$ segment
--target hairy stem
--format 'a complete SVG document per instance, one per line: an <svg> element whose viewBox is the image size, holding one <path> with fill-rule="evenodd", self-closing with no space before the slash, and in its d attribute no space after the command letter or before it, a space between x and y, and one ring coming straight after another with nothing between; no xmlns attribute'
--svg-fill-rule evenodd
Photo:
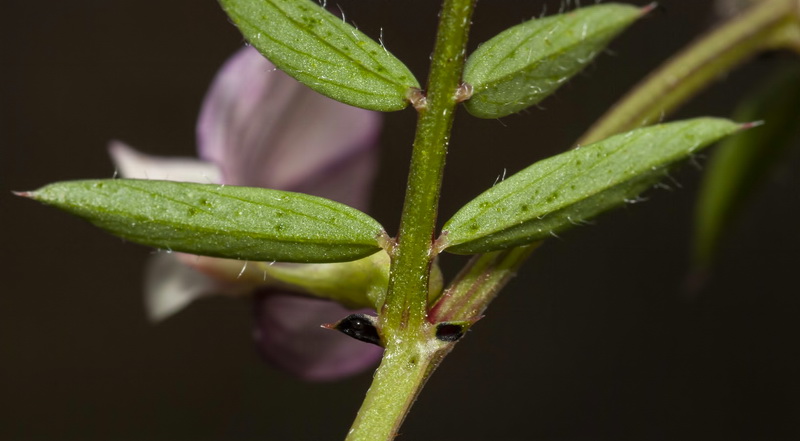
<svg viewBox="0 0 800 441"><path fill-rule="evenodd" d="M429 271L434 255L432 246L445 159L457 101L456 92L461 83L465 49L474 0L444 0L437 38L432 60L425 105L419 109L418 125L414 143L406 194L396 246L393 253L389 289L380 319L386 334L392 334L397 330L417 328L423 323L426 313Z"/></svg>
<svg viewBox="0 0 800 441"><path fill-rule="evenodd" d="M465 49L475 0L445 0L442 7L424 106L415 100L419 115L400 227L392 255L389 285L384 305L379 315L379 327L386 350L364 402L348 435L348 440L389 440L394 438L411 405L429 376L452 345L436 341L434 326L427 319L427 297L431 265L434 258L433 243L439 198L445 160L465 57Z"/></svg>
<svg viewBox="0 0 800 441"><path fill-rule="evenodd" d="M523 262L542 242L537 242L529 245L475 256L471 259L437 301L429 313L430 322L459 321L474 321L480 318L484 311L502 288L516 273Z"/></svg>
<svg viewBox="0 0 800 441"><path fill-rule="evenodd" d="M763 50L796 44L798 23L797 11L799 7L797 0L764 0L745 11L741 15L708 33L668 60L636 86L593 125L580 139L577 144L584 145L601 140L618 133L656 122L688 100L719 77Z"/></svg>

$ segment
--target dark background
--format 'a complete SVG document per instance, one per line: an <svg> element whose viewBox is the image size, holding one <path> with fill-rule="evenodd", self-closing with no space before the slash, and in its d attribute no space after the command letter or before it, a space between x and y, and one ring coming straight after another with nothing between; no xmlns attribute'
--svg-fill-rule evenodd
<svg viewBox="0 0 800 441"><path fill-rule="evenodd" d="M151 250L109 236L78 219L10 194L10 190L29 190L57 180L112 177L114 170L105 151L109 139L121 139L151 154L194 155L194 125L201 100L218 66L243 43L214 0L85 0L36 2L13 0L2 2L0 34L0 238L2 245L0 312L0 440L342 440L369 384L370 373L334 384L304 384L260 362L251 344L249 302L224 298L205 299L156 327L146 321L141 300L142 267ZM697 297L685 294L692 209L700 173L691 166L674 175L681 186L651 192L649 201L601 217L597 223L551 240L539 251L433 377L403 427L401 439L448 440L800 440L800 301L796 284L799 245L797 153L759 192L734 230L716 272ZM499 120L477 120L460 111L450 150L442 200L442 220L489 185L506 169L509 173L570 146L591 121L643 75L714 22L708 1L662 0L663 8L632 27L596 63L536 109ZM376 39L382 27L385 44L424 80L438 7L435 1L338 0L348 18ZM409 109L388 115L383 138L383 160L372 214L391 231L396 231L415 116ZM781 54L761 58L726 78L676 116L727 115L747 87L790 58ZM471 46L542 11L541 1L486 0L479 2ZM461 260L445 255L444 267L451 274Z"/></svg>

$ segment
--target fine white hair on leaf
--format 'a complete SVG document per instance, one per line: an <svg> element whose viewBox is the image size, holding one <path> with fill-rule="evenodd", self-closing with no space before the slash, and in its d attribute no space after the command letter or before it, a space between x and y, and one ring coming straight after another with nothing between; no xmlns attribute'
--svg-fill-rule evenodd
<svg viewBox="0 0 800 441"><path fill-rule="evenodd" d="M389 54L389 53L384 42L384 40L383 27L380 28L379 43L380 45L386 53L388 56Z"/></svg>
<svg viewBox="0 0 800 441"><path fill-rule="evenodd" d="M689 157L689 161L691 165L699 171L703 171L703 165L701 161L705 159L705 155L701 154L690 154Z"/></svg>
<svg viewBox="0 0 800 441"><path fill-rule="evenodd" d="M675 179L671 174L667 174L666 177L666 178L670 180L671 182L676 188L681 189L683 188L682 184Z"/></svg>
<svg viewBox="0 0 800 441"><path fill-rule="evenodd" d="M641 196L636 196L632 198L627 198L623 201L627 204L635 204L648 201L650 199L649 198Z"/></svg>
<svg viewBox="0 0 800 441"><path fill-rule="evenodd" d="M505 178L507 171L506 167L505 169L504 167L502 174L497 176L497 177L493 184L492 183L492 187L496 185L498 182L502 182Z"/></svg>
<svg viewBox="0 0 800 441"><path fill-rule="evenodd" d="M674 189L662 181L659 181L653 185L653 188L667 190L667 191L671 191Z"/></svg>
<svg viewBox="0 0 800 441"><path fill-rule="evenodd" d="M250 261L245 260L241 269L237 276L237 279L240 279L246 270L248 265L248 262Z"/></svg>
<svg viewBox="0 0 800 441"><path fill-rule="evenodd" d="M569 215L567 218L571 224L578 226L593 226L597 223L593 221L580 218L576 220L571 218Z"/></svg>

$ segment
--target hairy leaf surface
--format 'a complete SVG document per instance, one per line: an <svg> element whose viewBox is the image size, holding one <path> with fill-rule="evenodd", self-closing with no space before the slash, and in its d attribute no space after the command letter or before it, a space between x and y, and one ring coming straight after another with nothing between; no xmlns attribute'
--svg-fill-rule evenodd
<svg viewBox="0 0 800 441"><path fill-rule="evenodd" d="M408 105L407 96L410 88L419 88L419 83L405 65L379 44L341 19L328 12L313 0L219 0L224 9L249 42L279 68L302 83L322 94L347 104L372 110L391 111L403 109Z"/></svg>
<svg viewBox="0 0 800 441"><path fill-rule="evenodd" d="M260 261L313 262L349 261L372 254L380 249L376 238L383 230L375 220L360 211L328 199L297 193L256 188L148 180L115 179L58 182L24 195L79 216L114 234L134 242L159 248L209 256Z"/></svg>
<svg viewBox="0 0 800 441"><path fill-rule="evenodd" d="M726 135L738 130L741 126L727 120L714 118L700 118L648 127L622 134L539 161L491 188L464 206L444 226L443 243L448 251L459 254L475 254L527 244L572 227L602 212L636 198L666 173L668 166Z"/></svg>
<svg viewBox="0 0 800 441"><path fill-rule="evenodd" d="M642 9L626 5L609 3L579 9L571 12L528 21L508 29L483 44L468 58L464 72L464 81L473 86L473 96L464 104L472 115L484 118L498 118L517 112L537 103L549 95L593 60L613 38L643 14Z"/></svg>

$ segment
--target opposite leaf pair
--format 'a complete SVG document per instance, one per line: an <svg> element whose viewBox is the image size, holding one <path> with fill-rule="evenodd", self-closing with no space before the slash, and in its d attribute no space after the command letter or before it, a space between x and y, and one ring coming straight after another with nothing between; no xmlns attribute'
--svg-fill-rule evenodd
<svg viewBox="0 0 800 441"><path fill-rule="evenodd" d="M189 253L243 260L317 263L350 261L376 253L387 240L380 224L362 212L334 201L304 194L257 188L175 182L116 179L112 180L77 181L52 184L30 194L33 198L85 218L101 228L137 243ZM636 197L664 176L669 166L744 126L723 119L699 118L692 120L653 126L632 131L540 161L498 184L467 204L446 223L437 249L462 254L476 254L528 244L569 228Z"/></svg>
<svg viewBox="0 0 800 441"><path fill-rule="evenodd" d="M249 42L282 70L322 94L354 106L381 111L393 111L405 108L412 94L421 86L407 67L384 47L311 0L220 0L223 7ZM529 21L510 28L480 46L467 60L464 70L464 82L472 86L472 96L466 103L467 111L482 118L498 118L515 113L539 102L591 62L613 38L640 17L653 9L652 5L641 9L633 6L611 3L583 8L567 13Z"/></svg>

